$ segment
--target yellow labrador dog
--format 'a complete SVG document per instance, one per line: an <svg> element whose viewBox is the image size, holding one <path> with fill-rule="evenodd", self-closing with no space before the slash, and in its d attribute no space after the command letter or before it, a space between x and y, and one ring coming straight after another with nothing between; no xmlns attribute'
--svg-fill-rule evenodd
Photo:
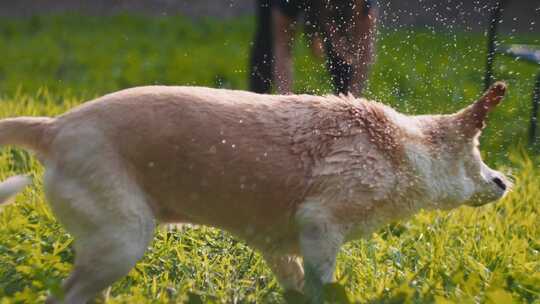
<svg viewBox="0 0 540 304"><path fill-rule="evenodd" d="M49 298L48 302L85 303L112 283L127 274L144 253L152 238L156 222L176 222L208 225L228 230L260 251L284 288L302 290L315 302L321 302L322 284L332 281L336 258L340 245L349 240L367 235L385 223L412 215L419 209L449 209L463 204L478 206L500 199L508 191L510 184L502 174L486 167L476 146L487 115L502 99L506 89L505 83L496 83L475 103L455 114L443 115L405 116L381 104L350 96L266 95L238 91L193 87L148 86L124 90L96 99L55 118L41 117L8 118L0 121L0 144L21 146L35 152L46 168L44 179L47 198L57 218L74 237L76 256L74 269L63 285L64 299ZM0 197L7 199L31 182L26 176L15 176L0 184Z"/></svg>

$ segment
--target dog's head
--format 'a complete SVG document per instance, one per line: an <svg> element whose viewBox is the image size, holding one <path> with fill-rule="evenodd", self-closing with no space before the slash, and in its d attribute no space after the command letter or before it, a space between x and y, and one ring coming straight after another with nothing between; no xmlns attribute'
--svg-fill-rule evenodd
<svg viewBox="0 0 540 304"><path fill-rule="evenodd" d="M439 179L431 181L437 190L433 197L442 208L452 208L464 204L471 206L480 206L502 198L511 188L512 184L502 173L488 167L483 161L478 148L479 144L478 139L482 130L485 126L485 121L489 112L493 110L502 100L506 90L506 85L501 82L497 82L489 88L483 96L471 105L455 114L441 116L429 137L433 153L434 162L432 179Z"/></svg>

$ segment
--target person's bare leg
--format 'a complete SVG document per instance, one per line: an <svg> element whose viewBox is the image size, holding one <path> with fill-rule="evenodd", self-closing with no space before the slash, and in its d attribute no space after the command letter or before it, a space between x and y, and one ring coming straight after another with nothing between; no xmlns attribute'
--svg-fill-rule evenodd
<svg viewBox="0 0 540 304"><path fill-rule="evenodd" d="M346 29L339 30L331 26L326 29L325 46L328 59L327 64L333 82L335 93L347 94L351 93L356 96L360 95L365 85L373 58L377 16L377 9L371 5L371 0L357 0L365 5L356 5L354 9L351 13L352 19L345 25Z"/></svg>
<svg viewBox="0 0 540 304"><path fill-rule="evenodd" d="M273 77L277 92L281 94L292 93L293 70L292 47L294 41L296 22L295 20L285 15L277 8L272 8L273 42L274 65L273 70Z"/></svg>
<svg viewBox="0 0 540 304"><path fill-rule="evenodd" d="M320 60L324 57L324 45L321 36L317 33L312 33L310 37L309 44L310 42L310 48L312 52L313 56Z"/></svg>
<svg viewBox="0 0 540 304"><path fill-rule="evenodd" d="M370 67L373 61L374 53L376 31L376 27L378 16L378 12L377 8L372 6L369 1L365 0L367 4L363 7L363 11L359 20L359 32L358 56L357 61L353 64L350 91L354 95L361 95L368 77Z"/></svg>

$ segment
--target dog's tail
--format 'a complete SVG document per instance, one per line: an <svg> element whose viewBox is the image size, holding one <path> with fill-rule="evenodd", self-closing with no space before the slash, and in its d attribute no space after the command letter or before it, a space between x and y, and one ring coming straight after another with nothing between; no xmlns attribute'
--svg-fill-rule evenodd
<svg viewBox="0 0 540 304"><path fill-rule="evenodd" d="M22 147L33 151L41 155L46 155L48 151L48 147L49 139L47 135L49 127L53 119L46 117L18 117L16 118L9 118L0 120L0 146L7 145L13 145ZM25 175L18 175L9 178L0 183L0 205L5 203L16 194L32 182L30 177Z"/></svg>
<svg viewBox="0 0 540 304"><path fill-rule="evenodd" d="M49 136L47 136L47 130L50 128L51 122L55 119L47 117L18 117L14 118L8 118L0 120L0 146L7 145L13 145L22 147L33 151L39 154L46 154L48 150Z"/></svg>

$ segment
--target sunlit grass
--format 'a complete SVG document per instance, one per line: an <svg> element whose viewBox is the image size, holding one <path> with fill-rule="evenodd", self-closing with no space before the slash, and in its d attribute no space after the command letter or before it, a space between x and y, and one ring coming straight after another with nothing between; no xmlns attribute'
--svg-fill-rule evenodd
<svg viewBox="0 0 540 304"><path fill-rule="evenodd" d="M509 94L503 105L490 118L489 126L482 138L482 149L489 162L512 172L516 179L516 189L501 202L476 209L465 207L449 212L422 212L412 219L385 227L368 240L354 242L344 247L339 257L337 276L351 300L363 302L405 302L505 303L509 302L540 303L540 170L538 157L525 148L532 86L537 67L503 58L498 61L496 76L509 82ZM247 62L252 23L246 19L225 22L205 21L194 24L179 17L153 19L129 16L103 17L59 16L18 21L0 20L0 117L23 115L57 115L92 97L125 87L147 84L191 84L245 89ZM284 302L282 291L259 255L228 234L214 229L192 227L180 229L159 229L150 250L129 276L115 284L108 294L109 303L166 303L201 298L206 302ZM378 47L378 56L367 91L367 96L380 100L408 113L450 112L458 109L480 95L485 55L483 35L479 34L404 30L393 32L383 30ZM32 303L44 300L48 290L55 291L70 269L73 258L70 236L59 226L45 203L40 177L43 169L35 159L25 152L7 147L0 151L0 180L12 175L29 172L36 176L36 183L0 212L0 303ZM323 93L331 90L321 62L314 64L307 48L302 44L296 48L296 91ZM539 37L506 37L510 41L538 41Z"/></svg>

